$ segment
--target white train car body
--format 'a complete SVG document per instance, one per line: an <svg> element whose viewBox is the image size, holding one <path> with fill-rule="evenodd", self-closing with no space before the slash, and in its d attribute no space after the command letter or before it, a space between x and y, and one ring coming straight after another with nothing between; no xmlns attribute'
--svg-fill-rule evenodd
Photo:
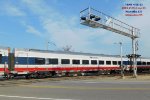
<svg viewBox="0 0 150 100"><path fill-rule="evenodd" d="M10 51L10 49L6 47L0 47L0 75L5 75L3 74L9 73L8 64L8 55Z"/></svg>
<svg viewBox="0 0 150 100"><path fill-rule="evenodd" d="M17 73L22 74L26 74L34 72L45 71L50 71L48 72L55 71L56 73L63 72L79 72L92 71L107 70L111 71L112 70L120 70L120 57L118 56L112 56L96 54L85 53L73 52L52 51L37 50L29 49L28 49L15 49L15 53L14 51L15 57L15 64L14 71ZM127 61L127 58L123 58L124 61Z"/></svg>
<svg viewBox="0 0 150 100"><path fill-rule="evenodd" d="M149 71L150 71L150 58L138 58L137 61L137 67L139 71L146 71L144 70Z"/></svg>

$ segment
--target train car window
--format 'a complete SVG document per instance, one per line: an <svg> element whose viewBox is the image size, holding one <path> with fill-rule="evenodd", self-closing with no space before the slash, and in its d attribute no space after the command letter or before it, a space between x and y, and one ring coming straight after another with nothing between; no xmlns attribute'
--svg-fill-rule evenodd
<svg viewBox="0 0 150 100"><path fill-rule="evenodd" d="M82 64L87 65L89 64L89 60L82 60Z"/></svg>
<svg viewBox="0 0 150 100"><path fill-rule="evenodd" d="M72 64L80 64L80 60L72 60Z"/></svg>
<svg viewBox="0 0 150 100"><path fill-rule="evenodd" d="M128 59L128 65L130 65L130 61Z"/></svg>
<svg viewBox="0 0 150 100"><path fill-rule="evenodd" d="M123 61L123 65L129 65L129 61Z"/></svg>
<svg viewBox="0 0 150 100"><path fill-rule="evenodd" d="M99 60L99 65L104 65L104 61L103 60Z"/></svg>
<svg viewBox="0 0 150 100"><path fill-rule="evenodd" d="M70 64L70 60L68 59L61 59L61 64Z"/></svg>
<svg viewBox="0 0 150 100"><path fill-rule="evenodd" d="M118 65L121 65L121 61L118 61Z"/></svg>
<svg viewBox="0 0 150 100"><path fill-rule="evenodd" d="M2 64L2 54L0 54L0 64Z"/></svg>
<svg viewBox="0 0 150 100"><path fill-rule="evenodd" d="M111 65L111 61L106 61L106 65Z"/></svg>
<svg viewBox="0 0 150 100"><path fill-rule="evenodd" d="M52 64L57 65L58 63L58 59L56 58L53 58L49 59L49 64Z"/></svg>
<svg viewBox="0 0 150 100"><path fill-rule="evenodd" d="M97 65L97 60L91 60L91 64L93 65Z"/></svg>
<svg viewBox="0 0 150 100"><path fill-rule="evenodd" d="M34 57L31 57L27 58L28 62L27 60L28 64L33 65L35 64L35 58Z"/></svg>
<svg viewBox="0 0 150 100"><path fill-rule="evenodd" d="M117 61L112 61L113 65L117 65Z"/></svg>
<svg viewBox="0 0 150 100"><path fill-rule="evenodd" d="M36 64L40 65L45 64L45 58L35 58L35 64Z"/></svg>
<svg viewBox="0 0 150 100"><path fill-rule="evenodd" d="M27 57L16 57L15 62L19 64L23 64L24 66L24 64L28 64L28 60Z"/></svg>
<svg viewBox="0 0 150 100"><path fill-rule="evenodd" d="M141 65L141 61L137 61L137 65Z"/></svg>
<svg viewBox="0 0 150 100"><path fill-rule="evenodd" d="M129 61L129 65L133 65L133 61Z"/></svg>
<svg viewBox="0 0 150 100"><path fill-rule="evenodd" d="M142 62L142 65L146 65L146 62Z"/></svg>
<svg viewBox="0 0 150 100"><path fill-rule="evenodd" d="M150 65L150 62L147 62L147 65Z"/></svg>

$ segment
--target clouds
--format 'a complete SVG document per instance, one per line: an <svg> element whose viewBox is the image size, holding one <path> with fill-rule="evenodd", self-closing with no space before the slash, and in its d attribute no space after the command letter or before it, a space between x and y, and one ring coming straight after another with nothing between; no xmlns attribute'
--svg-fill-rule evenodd
<svg viewBox="0 0 150 100"><path fill-rule="evenodd" d="M5 14L9 16L25 16L26 15L24 11L23 11L18 7L12 4L12 3L8 1L2 4L0 10L2 15L3 14L5 15ZM3 13L2 13L2 12L3 12Z"/></svg>
<svg viewBox="0 0 150 100"><path fill-rule="evenodd" d="M73 11L68 15L64 13L61 12L61 9L59 9L54 5L59 5L60 1L56 0L18 0L18 2L16 3L9 2L5 2L3 6L3 14L11 16L22 17L21 19L18 19L20 22L24 30L21 30L27 33L30 33L41 38L41 39L45 39L49 41L54 41L57 46L61 48L65 46L66 45L72 45L73 49L76 51L81 51L86 52L111 54L118 53L118 47L117 49L114 45L115 42L120 42L131 44L131 39L102 29L95 29L87 27L81 25L79 21L79 14L78 15L73 13ZM146 3L147 8L144 12L144 16L142 17L127 17L123 15L122 11L118 12L114 17L134 26L142 29L141 32L142 34L140 40L140 45L143 45L140 49L140 53L145 56L149 53L150 47L147 42L150 42L149 35L150 28L149 30L150 23L148 21L150 17L149 9L150 3ZM131 48L124 46L124 51L126 51L126 53L131 53ZM79 13L80 12L81 9L79 9ZM39 43L38 41L35 43ZM70 8L71 10L71 5ZM121 11L121 6L120 9Z"/></svg>
<svg viewBox="0 0 150 100"><path fill-rule="evenodd" d="M88 52L84 50L86 50L91 51L95 49L89 47L96 45L95 40L98 37L102 36L107 31L101 30L90 30L92 29L87 27L83 28L79 23L79 17L78 15L74 16L73 15L69 16L65 16L64 14L52 7L52 5L50 2L48 3L42 0L22 0L18 2L20 3L19 4L24 6L18 6L18 7L12 3L9 3L9 5L12 5L8 8L5 8L5 10L10 9L16 8L16 12L18 11L18 13L16 13L18 16L24 16L26 17L20 20L21 26L22 24L25 29L25 32L30 33L36 35L34 36L46 37L47 40L54 41L58 45L56 46L62 47L66 45L72 45L75 50L79 51L83 51ZM55 5L57 1L58 4L58 0L52 3L55 3ZM32 20L33 15L36 20L34 19ZM14 16L15 15L9 14L10 16ZM11 12L12 13L14 13L15 10Z"/></svg>
<svg viewBox="0 0 150 100"><path fill-rule="evenodd" d="M32 26L28 25L25 27L27 27L26 31L33 34L40 36L43 34L40 32Z"/></svg>
<svg viewBox="0 0 150 100"><path fill-rule="evenodd" d="M147 9L143 10L143 16L139 17L140 16L136 17L132 17L122 16L122 13L121 13L117 16L118 18L119 19L127 23L136 27L140 28L141 31L139 32L141 32L140 37L138 40L139 40L139 49L138 53L142 55L143 56L150 56L150 45L149 47L150 39L149 40L150 33L149 35L150 30L149 26L150 26L149 20L150 16L150 12L149 14L150 8L150 1L142 0L144 1L142 1L144 5L146 8Z"/></svg>
<svg viewBox="0 0 150 100"><path fill-rule="evenodd" d="M80 28L79 26L80 24L78 16L65 17L63 14L56 10L52 8L44 2L40 0L37 2L30 1L24 0L23 1L23 2L28 8L33 13L37 16L39 17L40 23L43 29L44 29L48 36L46 37L50 40L55 41L55 42L58 46L62 47L65 45L72 45L75 50L85 50L86 48L91 49L89 48L88 48L92 43L96 44L92 41L91 43L90 38L95 36L97 36L96 37L101 35L105 33L102 32L104 32L103 30L99 31L100 30L91 30L86 27L87 28ZM98 34L101 33L103 33L102 34Z"/></svg>

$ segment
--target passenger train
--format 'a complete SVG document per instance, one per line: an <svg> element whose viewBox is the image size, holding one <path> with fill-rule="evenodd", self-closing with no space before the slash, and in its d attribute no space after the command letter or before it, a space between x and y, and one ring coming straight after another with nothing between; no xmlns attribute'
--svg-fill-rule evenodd
<svg viewBox="0 0 150 100"><path fill-rule="evenodd" d="M12 51L10 53L10 48L1 47L0 50L0 75L3 76L11 77L20 76L25 76L26 78L33 77L51 76L60 75L67 75L71 73L74 74L80 74L84 75L86 73L107 73L120 72L120 65L121 63L120 56L114 55L95 54L87 53L75 52L55 51L44 50L28 49L20 49L16 48ZM141 57L137 59L137 65L138 71L142 72L143 71L149 71L150 69L150 59L148 58L143 58ZM132 68L131 63L132 63L127 57L123 57L123 65L127 66L127 68Z"/></svg>

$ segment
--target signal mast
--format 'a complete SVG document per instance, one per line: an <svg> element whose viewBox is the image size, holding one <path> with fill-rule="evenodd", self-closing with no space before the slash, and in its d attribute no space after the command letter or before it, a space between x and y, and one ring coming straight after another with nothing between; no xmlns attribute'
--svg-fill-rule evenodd
<svg viewBox="0 0 150 100"><path fill-rule="evenodd" d="M83 25L94 28L102 28L106 30L120 34L128 37L132 39L132 58L133 64L132 62L133 66L133 75L136 79L137 75L136 56L136 39L139 38L140 30L140 29L134 27L123 22L108 15L102 12L92 8L89 5L89 7L85 9L80 12L80 23ZM123 67L122 64L121 67Z"/></svg>

